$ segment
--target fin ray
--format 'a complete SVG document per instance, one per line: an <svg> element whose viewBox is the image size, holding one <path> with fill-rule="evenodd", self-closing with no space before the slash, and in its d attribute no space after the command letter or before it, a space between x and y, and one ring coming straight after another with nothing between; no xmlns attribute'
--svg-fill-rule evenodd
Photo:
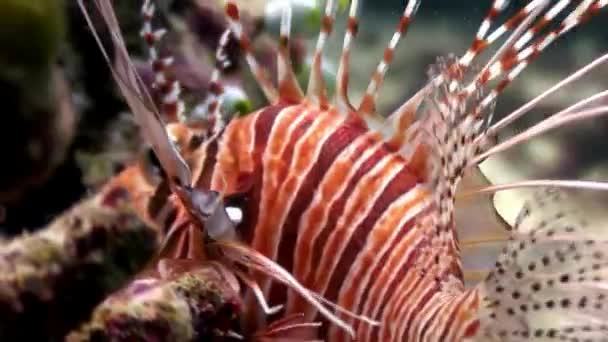
<svg viewBox="0 0 608 342"><path fill-rule="evenodd" d="M290 57L290 36L292 17L292 4L291 0L287 0L283 7L281 14L280 35L277 59L279 98L283 101L290 103L300 103L303 98L303 93L299 85L294 73Z"/></svg>
<svg viewBox="0 0 608 342"><path fill-rule="evenodd" d="M321 21L321 26L312 60L308 86L307 87L307 97L311 99L312 102L317 104L321 108L326 108L328 105L328 99L327 90L323 76L322 61L323 63L323 51L327 40L333 29L335 18L335 7L334 0L327 0L326 3L324 14Z"/></svg>
<svg viewBox="0 0 608 342"><path fill-rule="evenodd" d="M253 53L251 42L240 21L240 12L239 8L234 1L226 1L225 10L229 23L231 29L233 33L239 41L241 48L245 54L245 58L254 77L270 103L276 103L279 97L278 92L269 77L267 72L258 63Z"/></svg>
<svg viewBox="0 0 608 342"><path fill-rule="evenodd" d="M78 0L78 4L97 43L123 95L148 141L152 146L165 171L170 177L172 182L178 181L183 185L188 185L191 180L191 171L179 153L170 141L161 118L150 96L134 68L124 43L118 22L115 16L111 3L107 0L95 0L95 4L102 16L110 32L115 51L116 61L116 67L114 67L106 50L93 24L83 0Z"/></svg>

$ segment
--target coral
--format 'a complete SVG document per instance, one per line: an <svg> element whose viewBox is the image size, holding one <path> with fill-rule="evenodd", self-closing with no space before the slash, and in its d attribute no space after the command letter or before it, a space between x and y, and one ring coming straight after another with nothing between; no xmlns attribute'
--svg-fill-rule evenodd
<svg viewBox="0 0 608 342"><path fill-rule="evenodd" d="M154 277L141 277L131 282L129 286L106 299L94 312L90 321L67 337L68 342L87 341L208 341L219 340L231 336L237 336L233 329L238 326L238 320L241 307L238 284L227 280L218 265L210 263L196 266L185 272L179 272L165 280ZM163 260L178 263L185 260Z"/></svg>

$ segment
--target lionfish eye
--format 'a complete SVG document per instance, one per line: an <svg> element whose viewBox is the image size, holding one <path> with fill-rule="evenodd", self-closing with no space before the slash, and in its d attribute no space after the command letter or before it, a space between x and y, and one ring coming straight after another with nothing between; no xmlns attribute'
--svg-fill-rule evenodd
<svg viewBox="0 0 608 342"><path fill-rule="evenodd" d="M246 214L245 209L247 206L248 199L246 195L242 194L236 194L229 196L224 199L224 205L226 209L227 214L234 223L236 225L240 224L244 219Z"/></svg>
<svg viewBox="0 0 608 342"><path fill-rule="evenodd" d="M236 225L240 224L243 220L243 212L241 208L237 207L233 207L227 206L225 209L228 216L232 222Z"/></svg>

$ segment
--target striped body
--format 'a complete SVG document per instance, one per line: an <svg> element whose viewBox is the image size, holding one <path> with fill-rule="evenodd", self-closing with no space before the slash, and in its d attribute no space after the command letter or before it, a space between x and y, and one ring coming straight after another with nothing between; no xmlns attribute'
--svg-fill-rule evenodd
<svg viewBox="0 0 608 342"><path fill-rule="evenodd" d="M465 309L477 307L476 295L466 295L459 279L449 288L438 288L438 279L445 281L450 274L460 279L460 270L457 266L440 273L436 268L435 253L425 253L434 242L433 228L414 223L429 207L429 196L418 177L401 155L391 150L378 133L367 129L366 124L355 115L344 116L332 108L326 111L305 104L288 106L280 105L267 107L245 117L231 121L218 142L204 143L192 151L192 162L203 161L202 165L191 165L196 186L221 191L228 197L245 197L244 220L237 229L244 242L286 268L305 286L344 308L382 322L400 322L373 328L356 321L358 340L381 341L411 340L416 336L437 340L449 334L462 335L470 322ZM317 318L314 310L294 292L260 277L260 285L272 304L286 304L287 313L303 312L311 320ZM330 341L346 340L344 332L328 326L326 332ZM442 255L443 260L458 257ZM452 304L459 304L457 313Z"/></svg>

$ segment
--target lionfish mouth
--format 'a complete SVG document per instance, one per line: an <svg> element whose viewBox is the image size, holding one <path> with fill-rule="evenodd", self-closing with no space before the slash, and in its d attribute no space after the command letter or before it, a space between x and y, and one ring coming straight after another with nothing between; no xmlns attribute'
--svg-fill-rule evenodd
<svg viewBox="0 0 608 342"><path fill-rule="evenodd" d="M349 98L350 51L358 32L359 1L351 0L332 100L328 94L323 75L323 55L336 18L336 1L326 0L305 92L299 85L290 56L292 9L289 0L282 7L276 60L277 84L256 58L237 3L226 1L227 28L219 41L207 98L194 115L182 104L180 82L169 74L174 59L160 57L156 45L166 31L152 28L154 5L144 0L142 35L150 51L150 62L155 73L153 88L161 91L161 103L157 106L131 63L110 0L94 0L111 33L115 55L113 64L103 47L84 4L78 1L114 76L185 212L182 220L205 227L205 233L171 227L168 236L183 241L184 250L196 244L221 251L217 260L245 284L263 312L252 309L247 314L256 322L283 311L278 319L253 335L256 340L312 340L323 337L333 341L347 340L349 336L368 341L447 341L467 339L521 340L533 337L600 340L608 337L608 312L603 308L606 291L607 239L566 208L562 194L554 188L608 190L608 184L593 181L544 179L494 185L481 181L477 166L484 160L556 128L608 114L608 91L599 92L554 114L498 144L495 137L515 121L536 108L539 103L607 62L606 53L510 113L493 120L494 105L502 93L548 46L608 5L608 0L530 0L510 17L505 14L509 1L494 0L469 48L460 56L441 57L431 69L429 82L389 115L377 114L377 98L400 39L406 34L422 1L408 0L397 27L358 106ZM270 105L241 118L226 119L222 112L225 91L221 77L229 62L225 48L232 37L237 40L252 74ZM511 228L491 216L481 223L457 223L458 206L467 198L523 187L554 189L537 191ZM463 272L461 256L475 246L497 242L505 246L491 272ZM246 207L229 208L221 198L242 192L252 196ZM198 142L168 135L166 121L190 133L196 129ZM459 242L455 225L476 232ZM489 203L474 202L475 217L494 215L480 209ZM463 273L480 279L468 289L463 284ZM279 306L270 306L266 299L280 298ZM481 58L490 47L496 47L488 59ZM331 323L319 328L316 319ZM277 283L289 288L277 290ZM179 253L181 259L193 254Z"/></svg>

